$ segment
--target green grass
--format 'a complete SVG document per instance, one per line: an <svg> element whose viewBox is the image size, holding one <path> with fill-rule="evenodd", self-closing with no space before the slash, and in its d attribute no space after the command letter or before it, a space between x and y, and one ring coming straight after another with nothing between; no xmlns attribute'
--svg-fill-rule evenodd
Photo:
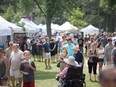
<svg viewBox="0 0 116 87"><path fill-rule="evenodd" d="M58 83L58 80L57 82L55 78L56 74L58 74L60 70L58 70L60 69L56 67L56 63L54 63L50 66L52 66L52 69L50 70L46 70L45 68L45 64L42 62L35 62L37 69L35 73L35 87L57 87ZM86 66L85 65L84 72L86 75L86 84L87 86L85 87L100 87L99 83L95 82L90 82L88 76L88 71L86 70L88 70Z"/></svg>

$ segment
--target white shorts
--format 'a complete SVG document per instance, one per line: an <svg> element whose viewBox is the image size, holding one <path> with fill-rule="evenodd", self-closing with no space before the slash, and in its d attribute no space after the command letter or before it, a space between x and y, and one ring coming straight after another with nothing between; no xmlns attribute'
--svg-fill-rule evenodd
<svg viewBox="0 0 116 87"><path fill-rule="evenodd" d="M15 69L14 71L14 69L10 69L10 76L14 76L14 78L22 78L23 76L20 72L20 70L19 69Z"/></svg>
<svg viewBox="0 0 116 87"><path fill-rule="evenodd" d="M51 58L51 54L49 53L44 53L44 58L46 59L50 59Z"/></svg>

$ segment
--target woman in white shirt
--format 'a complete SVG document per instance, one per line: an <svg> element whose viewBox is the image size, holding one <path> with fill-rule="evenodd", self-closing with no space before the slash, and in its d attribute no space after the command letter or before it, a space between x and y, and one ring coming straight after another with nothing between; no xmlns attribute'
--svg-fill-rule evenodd
<svg viewBox="0 0 116 87"><path fill-rule="evenodd" d="M99 43L98 44L97 48L99 49L97 49L99 61L99 74L101 71L103 66L104 60L104 56L105 56L104 52L104 48L101 42Z"/></svg>

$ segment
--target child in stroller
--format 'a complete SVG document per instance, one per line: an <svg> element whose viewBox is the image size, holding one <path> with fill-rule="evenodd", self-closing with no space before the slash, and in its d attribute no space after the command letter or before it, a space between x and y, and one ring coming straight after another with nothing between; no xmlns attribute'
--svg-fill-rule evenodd
<svg viewBox="0 0 116 87"><path fill-rule="evenodd" d="M82 68L83 67L79 66L77 62L76 62L74 57L70 56L69 57L68 59L64 59L64 60L67 65L61 73L56 75L56 79L60 81L59 82L58 87L84 87L84 85L83 85L85 82L85 75L83 75Z"/></svg>

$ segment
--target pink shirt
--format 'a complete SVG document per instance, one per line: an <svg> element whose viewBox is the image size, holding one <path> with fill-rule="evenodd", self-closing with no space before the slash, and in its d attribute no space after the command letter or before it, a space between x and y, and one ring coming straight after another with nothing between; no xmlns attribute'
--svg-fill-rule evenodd
<svg viewBox="0 0 116 87"><path fill-rule="evenodd" d="M61 73L57 75L59 76L57 77L61 77L64 78L66 75L69 67L65 67Z"/></svg>

